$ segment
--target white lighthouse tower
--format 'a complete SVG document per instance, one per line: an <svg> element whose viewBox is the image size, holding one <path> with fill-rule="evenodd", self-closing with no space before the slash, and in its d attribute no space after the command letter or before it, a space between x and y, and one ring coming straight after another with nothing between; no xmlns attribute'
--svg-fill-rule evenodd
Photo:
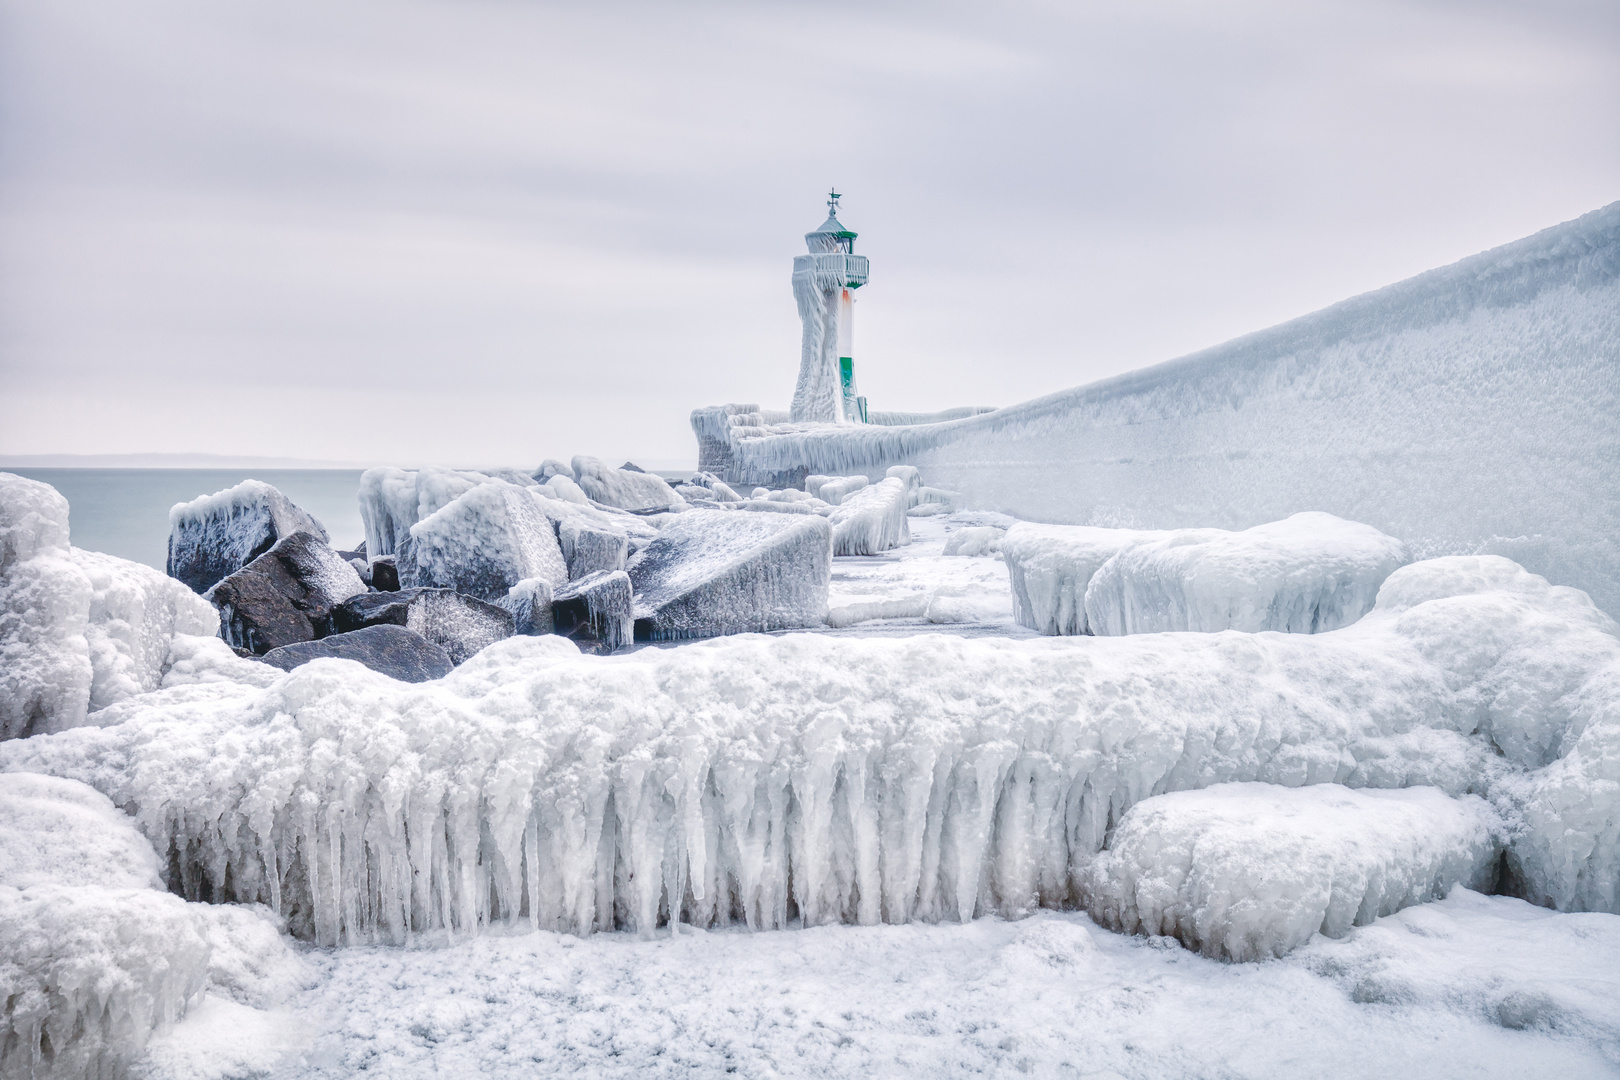
<svg viewBox="0 0 1620 1080"><path fill-rule="evenodd" d="M842 423L865 423L867 403L857 392L853 364L852 292L868 282L869 260L852 252L856 233L845 228L837 219L839 193L831 191L828 199L829 217L818 229L805 235L809 253L795 257L792 282L803 326L801 368L791 407L791 420Z"/></svg>

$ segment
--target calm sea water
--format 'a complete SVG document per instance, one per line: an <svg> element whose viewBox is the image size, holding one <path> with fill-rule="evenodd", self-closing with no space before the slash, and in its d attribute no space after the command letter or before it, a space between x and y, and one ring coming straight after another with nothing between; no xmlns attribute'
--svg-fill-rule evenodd
<svg viewBox="0 0 1620 1080"><path fill-rule="evenodd" d="M271 484L323 523L336 547L352 550L364 536L357 499L360 470L251 470L6 468L10 472L53 485L70 503L71 541L75 546L145 563L161 570L166 564L169 511L172 505L227 488L251 477Z"/></svg>

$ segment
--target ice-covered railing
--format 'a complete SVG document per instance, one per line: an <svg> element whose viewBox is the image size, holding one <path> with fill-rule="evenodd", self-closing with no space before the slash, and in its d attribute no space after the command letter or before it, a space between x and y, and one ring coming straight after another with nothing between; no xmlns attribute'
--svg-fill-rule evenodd
<svg viewBox="0 0 1620 1080"><path fill-rule="evenodd" d="M583 657L558 638L512 638L489 647L440 682L406 686L340 661L317 660L261 688L219 682L253 666L211 642L173 670L168 689L109 707L97 727L0 744L0 766L85 780L134 813L187 895L263 899L318 942L395 940L510 921L566 931L739 923L753 927L959 919L1081 903L1080 877L1123 812L1149 796L1232 781L1390 788L1421 785L1488 796L1517 827L1505 850L1511 891L1562 909L1616 910L1620 819L1620 642L1613 623L1575 590L1552 588L1503 559L1459 557L1408 566L1388 578L1375 611L1348 629L1312 636L1265 633L1008 640L921 637L886 640L747 636L614 658Z"/></svg>
<svg viewBox="0 0 1620 1080"><path fill-rule="evenodd" d="M760 484L805 473L878 475L891 464L918 464L929 483L963 492L969 506L1003 511L1028 520L1142 528L1216 527L1236 530L1317 508L1411 541L1417 554L1501 553L1558 581L1586 589L1610 613L1620 613L1620 419L1620 225L1620 202L1541 233L1188 357L977 416L910 426L853 425L737 435L729 449L729 476Z"/></svg>

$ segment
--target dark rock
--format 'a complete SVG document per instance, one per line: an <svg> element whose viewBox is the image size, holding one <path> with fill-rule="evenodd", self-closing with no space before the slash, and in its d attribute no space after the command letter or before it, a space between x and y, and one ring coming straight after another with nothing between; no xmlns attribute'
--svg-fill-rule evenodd
<svg viewBox="0 0 1620 1080"><path fill-rule="evenodd" d="M259 659L287 671L317 658L328 657L354 660L373 670L402 682L419 683L441 678L452 670L454 665L446 650L405 627L391 624L378 624L312 641L297 643L274 648Z"/></svg>
<svg viewBox="0 0 1620 1080"><path fill-rule="evenodd" d="M520 635L534 636L554 633L554 625L552 612L553 590L551 583L543 579L535 578L522 581L497 603L512 615L514 622L513 633Z"/></svg>
<svg viewBox="0 0 1620 1080"><path fill-rule="evenodd" d="M354 596L332 609L331 621L334 632L348 632L368 626L389 624L403 626L444 649L457 666L490 644L511 636L514 628L514 615L503 608L446 589L413 588L394 592L369 592Z"/></svg>
<svg viewBox="0 0 1620 1080"><path fill-rule="evenodd" d="M674 640L822 625L827 615L831 568L831 529L822 516L764 512L743 514L710 511L682 514L667 521L659 534L627 567L634 587L635 640Z"/></svg>
<svg viewBox="0 0 1620 1080"><path fill-rule="evenodd" d="M620 570L599 572L561 586L554 593L551 610L555 633L583 642L593 642L610 651L632 640L632 584L627 572Z"/></svg>
<svg viewBox="0 0 1620 1080"><path fill-rule="evenodd" d="M298 532L308 533L324 543L329 538L322 524L269 484L250 479L236 486L174 507L171 511L166 572L201 594L266 552L281 539Z"/></svg>
<svg viewBox="0 0 1620 1080"><path fill-rule="evenodd" d="M645 474L647 471L630 461L626 461L620 466L620 470Z"/></svg>
<svg viewBox="0 0 1620 1080"><path fill-rule="evenodd" d="M629 550L629 541L625 534L598 527L576 520L563 520L558 526L558 535L570 579L577 580L598 572L624 569Z"/></svg>
<svg viewBox="0 0 1620 1080"><path fill-rule="evenodd" d="M382 555L371 561L370 565L371 579L370 584L375 589L387 592L396 591L400 588L400 584L395 555Z"/></svg>
<svg viewBox="0 0 1620 1080"><path fill-rule="evenodd" d="M271 549L214 586L204 595L221 611L221 635L228 644L260 655L279 647L322 637L329 632L332 607L366 590L355 570L322 541L308 533L296 532L278 541Z"/></svg>
<svg viewBox="0 0 1620 1080"><path fill-rule="evenodd" d="M351 562L356 559L363 561L368 561L367 548L366 542L362 540L355 550L341 551L336 552L346 561Z"/></svg>

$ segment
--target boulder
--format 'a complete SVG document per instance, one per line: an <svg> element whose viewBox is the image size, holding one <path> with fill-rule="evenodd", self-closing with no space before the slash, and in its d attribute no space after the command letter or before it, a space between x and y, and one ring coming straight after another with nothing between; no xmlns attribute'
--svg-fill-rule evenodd
<svg viewBox="0 0 1620 1080"><path fill-rule="evenodd" d="M370 586L380 591L398 591L400 584L395 555L383 555L370 562Z"/></svg>
<svg viewBox="0 0 1620 1080"><path fill-rule="evenodd" d="M644 472L613 469L595 457L576 456L572 463L578 485L590 499L598 503L636 513L660 512L685 507L685 502L663 478Z"/></svg>
<svg viewBox="0 0 1620 1080"><path fill-rule="evenodd" d="M627 567L634 591L635 640L673 640L821 625L827 616L831 567L829 524L820 515L764 512L742 514L707 511L675 516Z"/></svg>
<svg viewBox="0 0 1620 1080"><path fill-rule="evenodd" d="M554 459L547 459L542 464L531 476L538 482L544 484L556 476L562 476L571 481L575 479L572 468L564 462Z"/></svg>
<svg viewBox="0 0 1620 1080"><path fill-rule="evenodd" d="M525 580L512 588L507 595L496 603L513 616L513 634L531 636L550 634L555 631L552 611L553 599L553 589L550 583L543 579L536 578Z"/></svg>
<svg viewBox="0 0 1620 1080"><path fill-rule="evenodd" d="M259 655L279 647L322 637L330 630L331 609L349 598L367 591L353 567L322 541L309 533L296 532L280 540L269 550L204 593L220 612L221 636L234 647Z"/></svg>
<svg viewBox="0 0 1620 1080"><path fill-rule="evenodd" d="M403 682L418 683L441 678L452 670L454 665L446 650L403 626L384 623L329 636L317 641L302 642L275 648L261 657L264 662L288 671L312 660L325 657L354 660L374 671Z"/></svg>
<svg viewBox="0 0 1620 1080"><path fill-rule="evenodd" d="M504 608L447 589L414 588L394 592L370 592L355 596L334 608L332 614L332 630L339 633L353 631L367 626L389 624L403 626L444 649L457 666L490 644L511 636L514 631L514 615Z"/></svg>
<svg viewBox="0 0 1620 1080"><path fill-rule="evenodd" d="M577 520L569 519L558 523L558 536L571 580L577 580L601 571L621 570L625 568L629 550L628 538L625 534Z"/></svg>
<svg viewBox="0 0 1620 1080"><path fill-rule="evenodd" d="M201 594L266 552L281 539L302 531L324 543L329 537L323 525L269 484L249 479L233 487L170 508L170 527L166 573Z"/></svg>
<svg viewBox="0 0 1620 1080"><path fill-rule="evenodd" d="M539 504L548 501L529 490L498 481L473 487L411 527L397 557L400 584L405 587L441 587L492 602L505 596L512 587L528 578L540 577L557 586L568 579L568 571L551 520Z"/></svg>
<svg viewBox="0 0 1620 1080"><path fill-rule="evenodd" d="M907 518L910 493L906 480L892 477L843 495L828 519L833 527L834 555L873 555L911 542ZM824 495L833 484L822 488Z"/></svg>
<svg viewBox="0 0 1620 1080"><path fill-rule="evenodd" d="M632 641L632 586L630 577L624 570L598 572L560 587L554 594L551 610L555 633L580 641L597 643L607 652Z"/></svg>

